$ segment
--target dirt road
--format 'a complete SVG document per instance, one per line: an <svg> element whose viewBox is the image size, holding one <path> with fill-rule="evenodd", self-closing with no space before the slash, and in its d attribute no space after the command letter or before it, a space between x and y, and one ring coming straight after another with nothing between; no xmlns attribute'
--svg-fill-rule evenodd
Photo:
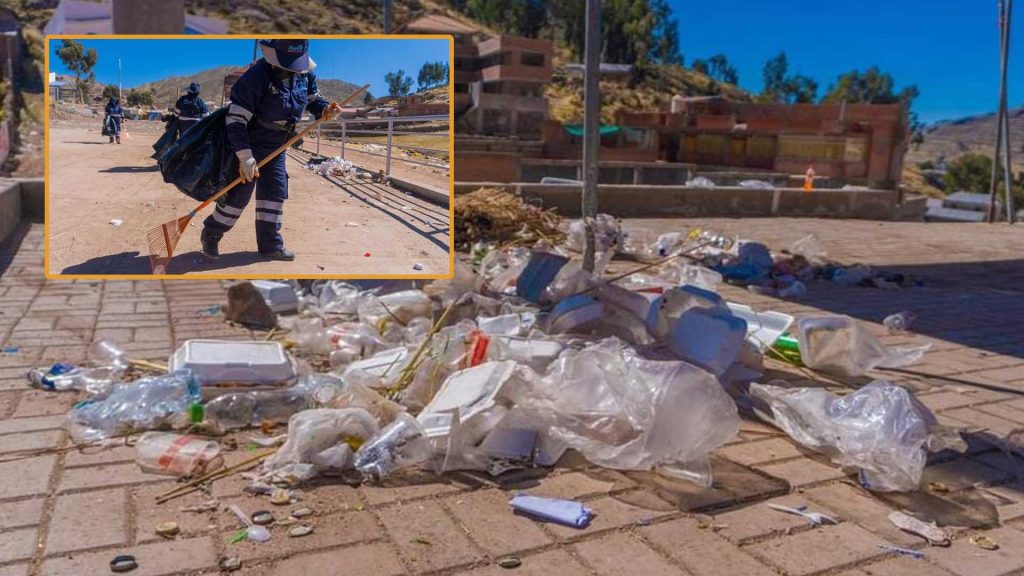
<svg viewBox="0 0 1024 576"><path fill-rule="evenodd" d="M287 247L298 255L293 262L266 261L256 252L253 201L235 226L221 241L221 258L213 263L204 260L198 250L202 221L212 208L198 215L184 235L168 268L168 274L228 274L291 277L332 274L365 277L388 274L440 275L449 272L450 221L448 209L389 188L362 182L324 178L302 167L298 157L289 152L288 171L290 176L289 199L286 204L282 232ZM147 230L183 215L197 203L163 181L152 155L151 144L159 135L139 132L124 139L121 145L109 144L93 130L75 127L53 127L50 136L50 194L48 212L50 243L49 272L55 274L148 274L150 270L146 244ZM112 225L112 220L122 220L119 226Z"/></svg>

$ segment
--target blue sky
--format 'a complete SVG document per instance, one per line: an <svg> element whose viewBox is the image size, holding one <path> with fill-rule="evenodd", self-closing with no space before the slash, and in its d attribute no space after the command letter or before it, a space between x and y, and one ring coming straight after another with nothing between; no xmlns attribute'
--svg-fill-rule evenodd
<svg viewBox="0 0 1024 576"><path fill-rule="evenodd" d="M819 81L819 95L844 71L876 65L893 75L898 87L915 83L922 93L914 105L922 120L928 122L994 111L997 105L999 73L997 16L996 0L858 0L854 2L834 0L715 0L711 1L669 0L680 26L680 47L687 62L722 52L739 71L741 87L757 91L762 87L761 72L765 59L783 50L787 53L790 71L810 75ZM1009 99L1011 106L1024 106L1024 0L1017 0L1012 19Z"/></svg>
<svg viewBox="0 0 1024 576"><path fill-rule="evenodd" d="M95 70L97 81L106 84L116 84L118 77L118 58L122 58L122 80L124 89L171 76L180 76L223 65L245 65L252 59L254 40L189 39L185 40L110 40L81 40L82 45L96 49L99 56ZM410 39L392 40L376 40L324 39L310 41L310 53L317 64L316 77L338 79L359 85L371 83L370 91L378 96L388 93L384 78L386 73L401 69L415 81L423 62L449 61L449 44L447 40ZM50 71L68 73L55 53L62 43L58 39L50 42Z"/></svg>

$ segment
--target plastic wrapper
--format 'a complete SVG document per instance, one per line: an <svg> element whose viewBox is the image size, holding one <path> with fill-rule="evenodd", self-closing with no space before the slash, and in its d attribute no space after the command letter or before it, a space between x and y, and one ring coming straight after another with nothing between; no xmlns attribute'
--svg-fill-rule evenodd
<svg viewBox="0 0 1024 576"><path fill-rule="evenodd" d="M421 290L405 290L369 299L361 303L358 308L359 320L378 328L385 321L407 325L413 318L422 317L428 318L432 316L433 310L433 304L430 298Z"/></svg>
<svg viewBox="0 0 1024 576"><path fill-rule="evenodd" d="M746 180L742 180L738 182L739 186L743 188L750 189L774 190L775 186L770 182L762 180L750 179Z"/></svg>
<svg viewBox="0 0 1024 576"><path fill-rule="evenodd" d="M207 439L162 432L147 432L138 439L135 445L137 463L144 472L177 476L194 475L214 470L224 463L220 456L220 447L218 443Z"/></svg>
<svg viewBox="0 0 1024 576"><path fill-rule="evenodd" d="M392 421L405 410L402 406L384 397L374 390L363 385L355 379L347 379L343 380L329 375L317 374L308 378L316 381L313 399L317 407L322 408L344 409L357 408L365 410L372 415L379 425L383 425Z"/></svg>
<svg viewBox="0 0 1024 576"><path fill-rule="evenodd" d="M802 362L810 368L839 376L860 376L875 368L898 368L911 365L919 361L929 348L930 344L903 347L885 346L864 326L848 316L821 316L803 318L797 321L799 345Z"/></svg>
<svg viewBox="0 0 1024 576"><path fill-rule="evenodd" d="M648 470L660 466L707 469L708 454L737 435L739 423L736 406L714 377L700 368L679 361L652 361L641 358L617 339L607 339L579 351L569 349L553 363L545 376L517 386L506 386L502 394L524 413L534 429L543 431L578 451L591 463L615 469ZM705 475L697 480L708 485L710 478Z"/></svg>
<svg viewBox="0 0 1024 576"><path fill-rule="evenodd" d="M931 412L904 389L884 381L875 381L841 398L821 388L786 388L768 385L751 384L750 395L768 404L774 424L803 446L828 455L837 464L860 469L862 486L875 491L909 491L918 489L928 450L955 449L962 451L967 446L958 435L939 426Z"/></svg>
<svg viewBox="0 0 1024 576"><path fill-rule="evenodd" d="M158 162L164 181L175 185L181 192L198 201L204 201L235 179L239 175L238 160L228 141L224 123L229 107L223 107L200 120L160 155Z"/></svg>
<svg viewBox="0 0 1024 576"><path fill-rule="evenodd" d="M483 257L479 266L477 290L485 295L490 294L514 294L516 289L516 281L529 262L532 253L527 249L522 247L493 250Z"/></svg>
<svg viewBox="0 0 1024 576"><path fill-rule="evenodd" d="M292 416L288 424L288 440L277 452L266 459L261 467L261 477L263 481L273 480L294 483L309 479L328 468L346 467L351 462L351 445L360 445L378 432L378 424L366 410L357 409L311 409L300 412Z"/></svg>
<svg viewBox="0 0 1024 576"><path fill-rule="evenodd" d="M595 253L614 252L622 246L624 238L620 223L611 214L598 214L594 221L593 228L595 240ZM566 244L568 248L578 251L584 251L586 231L583 220L574 220L570 223Z"/></svg>
<svg viewBox="0 0 1024 576"><path fill-rule="evenodd" d="M714 182L708 178L701 176L697 176L699 177L692 178L686 181L684 186L688 188L713 188L716 186Z"/></svg>
<svg viewBox="0 0 1024 576"><path fill-rule="evenodd" d="M802 256L812 262L823 262L827 255L823 242L815 234L808 234L808 235L794 242L790 248L790 252L796 255Z"/></svg>
<svg viewBox="0 0 1024 576"><path fill-rule="evenodd" d="M108 395L101 398L97 397L78 404L69 414L72 437L79 442L100 440L133 432L153 430L181 425L186 422L189 405L200 400L199 386L189 371L178 371L168 375L143 379L130 383L115 384Z"/></svg>
<svg viewBox="0 0 1024 576"><path fill-rule="evenodd" d="M397 470L429 461L433 455L432 448L424 430L417 420L410 415L403 413L376 435L360 447L355 456L355 467L367 478L375 481L385 478Z"/></svg>

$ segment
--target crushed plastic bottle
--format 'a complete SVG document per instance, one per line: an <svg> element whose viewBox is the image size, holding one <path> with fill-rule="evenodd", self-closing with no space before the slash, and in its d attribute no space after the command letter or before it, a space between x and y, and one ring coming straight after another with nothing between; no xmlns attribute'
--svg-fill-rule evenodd
<svg viewBox="0 0 1024 576"><path fill-rule="evenodd" d="M403 412L395 420L362 446L356 453L355 466L364 476L373 481L378 481L390 475L396 470L428 461L433 455L431 445L420 423L413 416Z"/></svg>
<svg viewBox="0 0 1024 576"><path fill-rule="evenodd" d="M123 372L109 367L84 368L64 363L57 363L47 370L35 368L28 371L26 376L32 386L49 391L69 391L74 390L83 391L95 396L103 396L107 394Z"/></svg>
<svg viewBox="0 0 1024 576"><path fill-rule="evenodd" d="M277 424L286 423L291 416L301 411L312 407L312 398L313 390L297 385L292 387L278 390L265 390L249 392L236 392L223 394L205 404L205 413L208 421L223 430L233 430L258 425L262 422L271 422Z"/></svg>
<svg viewBox="0 0 1024 576"><path fill-rule="evenodd" d="M95 397L76 405L69 415L71 436L78 442L100 440L133 432L154 430L186 424L188 417L189 406L200 399L200 386L189 370L180 370L170 374L137 380L131 383L116 383L105 397Z"/></svg>

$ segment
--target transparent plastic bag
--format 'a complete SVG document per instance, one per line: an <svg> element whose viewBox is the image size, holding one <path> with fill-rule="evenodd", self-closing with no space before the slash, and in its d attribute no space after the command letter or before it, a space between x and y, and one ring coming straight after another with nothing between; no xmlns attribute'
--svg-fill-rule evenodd
<svg viewBox="0 0 1024 576"><path fill-rule="evenodd" d="M433 452L430 443L423 428L415 418L408 414L403 413L376 435L360 447L355 456L355 468L368 478L375 481L385 478L397 470L425 462L432 458Z"/></svg>
<svg viewBox="0 0 1024 576"><path fill-rule="evenodd" d="M615 469L648 470L660 465L687 463L689 468L707 459L712 451L734 437L738 431L739 419L735 404L712 375L686 362L648 360L641 358L617 339L607 339L579 351L569 349L553 363L544 378L521 380L527 384L506 387L503 392L536 430L543 431L578 451L591 463Z"/></svg>
<svg viewBox="0 0 1024 576"><path fill-rule="evenodd" d="M919 361L932 345L926 344L915 346L884 346L865 326L846 316L803 317L797 321L799 346L802 362L808 367L838 376L860 376L875 368L897 368L911 365Z"/></svg>
<svg viewBox="0 0 1024 576"><path fill-rule="evenodd" d="M348 379L344 380L327 375L314 375L319 382L313 394L313 400L318 408L344 409L355 408L363 409L370 413L379 424L383 425L392 421L399 414L404 412L404 408L398 404L382 396L374 390L363 385L356 379Z"/></svg>
<svg viewBox="0 0 1024 576"><path fill-rule="evenodd" d="M189 371L181 370L168 375L141 379L131 383L120 383L113 386L111 392L103 398L96 398L77 404L69 415L72 438L79 442L100 440L133 432L152 430L180 425L186 422L189 405L200 400L199 386Z"/></svg>
<svg viewBox="0 0 1024 576"><path fill-rule="evenodd" d="M407 325L413 318L422 317L430 318L434 309L431 299L422 290L405 290L369 299L361 303L358 307L359 320L376 327L380 326L382 322L396 322L402 325Z"/></svg>
<svg viewBox="0 0 1024 576"><path fill-rule="evenodd" d="M796 255L802 256L811 262L823 262L827 255L823 242L815 234L809 234L794 242L790 248L790 252Z"/></svg>
<svg viewBox="0 0 1024 576"><path fill-rule="evenodd" d="M918 488L926 461L926 449L965 449L966 445L957 434L948 432L938 425L932 413L904 389L879 379L841 398L821 388L787 388L769 385L751 384L751 396L766 403L770 410L774 424L803 446L827 455L839 465L855 467L861 471L861 482L866 488L877 491L912 491Z"/></svg>
<svg viewBox="0 0 1024 576"><path fill-rule="evenodd" d="M378 430L378 425L372 416L363 409L313 409L300 412L292 416L288 424L288 439L279 450L264 461L261 475L264 480L273 479L294 483L310 479L323 469L324 463L333 468L347 465L352 458L337 454L339 445L349 455L352 445L358 445L374 436Z"/></svg>

